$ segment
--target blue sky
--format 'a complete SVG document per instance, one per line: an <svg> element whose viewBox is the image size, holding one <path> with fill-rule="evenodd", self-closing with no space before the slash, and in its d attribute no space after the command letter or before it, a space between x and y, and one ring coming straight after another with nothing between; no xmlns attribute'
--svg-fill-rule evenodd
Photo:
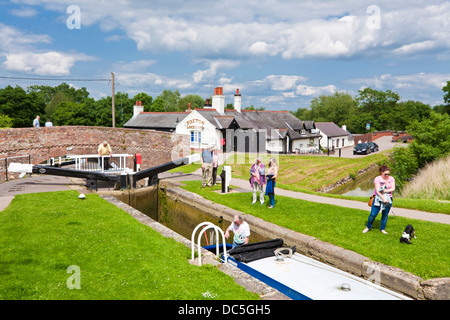
<svg viewBox="0 0 450 320"><path fill-rule="evenodd" d="M320 95L343 91L356 96L359 90L369 86L379 90L392 90L400 94L402 100L418 100L434 106L443 103L442 87L450 78L450 3L442 0L416 1L362 1L226 0L219 1L177 0L152 1L118 0L100 1L22 0L0 1L0 76L37 78L80 79L108 79L115 73L117 84L116 91L127 92L131 97L140 92L146 92L156 98L164 89L179 90L182 95L197 94L205 98L210 97L212 88L222 86L228 103L232 103L235 90L240 88L243 106L264 107L268 110L295 110L299 107L308 107L311 100ZM92 82L64 81L76 87L84 87L97 99L112 94L109 82ZM0 87L19 85L25 88L35 84L58 85L61 81L40 81L0 79ZM68 24L79 22L79 28L69 28ZM79 12L71 10L73 5Z"/></svg>

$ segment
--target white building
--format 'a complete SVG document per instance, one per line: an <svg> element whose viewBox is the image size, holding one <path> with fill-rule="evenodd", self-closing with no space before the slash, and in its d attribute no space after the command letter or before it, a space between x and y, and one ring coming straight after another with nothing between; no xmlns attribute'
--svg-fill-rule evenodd
<svg viewBox="0 0 450 320"><path fill-rule="evenodd" d="M353 146L353 141L351 136L344 125L342 128L338 127L335 123L331 122L316 122L315 124L320 133L321 137L320 142L321 147L325 149L339 149L344 147Z"/></svg>
<svg viewBox="0 0 450 320"><path fill-rule="evenodd" d="M217 149L227 152L235 151L248 152L305 153L318 150L320 136L313 121L302 121L298 119L288 111L267 111L241 110L241 95L238 89L234 97L234 109L225 109L225 98L223 92L221 87L215 89L215 93L212 97L212 105L208 100L203 109L190 110L190 106L185 112L143 112L143 107L136 103L133 117L123 126L127 128L135 128L174 132L178 134L190 137L190 149L200 149L208 145L214 145Z"/></svg>

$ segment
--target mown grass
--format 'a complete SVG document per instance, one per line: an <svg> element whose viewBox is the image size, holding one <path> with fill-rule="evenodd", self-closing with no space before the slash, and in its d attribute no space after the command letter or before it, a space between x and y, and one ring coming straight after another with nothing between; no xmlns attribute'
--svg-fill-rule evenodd
<svg viewBox="0 0 450 320"><path fill-rule="evenodd" d="M384 163L387 159L389 152L385 151L362 158L345 158L321 156L275 155L278 161L279 167L277 182L280 186L288 187L292 190L299 190L316 191L349 176L356 177L359 170L367 168L375 164ZM233 177L244 179L248 179L251 165L254 163L256 155L250 154L239 154L227 159L226 164L232 166ZM267 165L271 155L261 155L263 163Z"/></svg>
<svg viewBox="0 0 450 320"><path fill-rule="evenodd" d="M361 233L367 222L369 211L340 207L332 205L332 201L330 197L330 204L322 204L284 197L276 195L276 206L272 209L267 208L267 200L265 205L256 204L252 205L251 193L238 193L220 194L214 191L218 186L212 189L208 188L201 188L200 181L186 181L184 188L200 195L207 199L287 228L359 253L376 261L405 270L426 279L450 276L450 226L448 225L394 216L390 215L387 227L389 234L385 235L378 231L380 220L380 215L376 220L372 231L365 234ZM418 237L412 241L412 245L400 244L399 239L406 224L413 224Z"/></svg>
<svg viewBox="0 0 450 320"><path fill-rule="evenodd" d="M105 201L96 195L87 195L85 200L80 200L76 191L19 195L15 197L10 206L0 213L0 300L58 300L165 299L175 300L206 299L258 299L257 295L249 292L235 283L233 279L211 266L197 266L189 265L190 249L175 241L164 237L152 229L141 224L124 211ZM81 288L69 290L66 282L72 274L67 272L69 266L75 265L80 268Z"/></svg>
<svg viewBox="0 0 450 320"><path fill-rule="evenodd" d="M382 163L386 158L385 154L375 154L367 157L352 159L318 156L280 156L280 173L277 182L277 187L282 189L318 195L333 198L347 199L364 202L368 202L368 197L345 196L314 191L316 187L331 184L339 180L362 169L378 163ZM450 202L436 199L422 199L402 197L395 195L395 207L424 211L428 212L450 214ZM235 164L225 163L232 166L232 177L242 179L248 180L250 168L253 163L253 155L242 155L236 155L228 161ZM191 173L201 168L201 165L196 163L171 170L177 172ZM328 168L328 174L319 173L322 169L317 170L317 166L324 168ZM315 187L311 187L308 183L315 180ZM265 156L262 160L268 162L269 157ZM330 178L330 169L333 173L334 179ZM345 164L345 169L341 170L339 166ZM308 180L304 180L300 174L304 176L308 176ZM222 172L221 166L218 170L218 175ZM286 178L287 175L292 175L294 178ZM441 193L448 192L448 190L442 190ZM313 165L315 160L319 164Z"/></svg>

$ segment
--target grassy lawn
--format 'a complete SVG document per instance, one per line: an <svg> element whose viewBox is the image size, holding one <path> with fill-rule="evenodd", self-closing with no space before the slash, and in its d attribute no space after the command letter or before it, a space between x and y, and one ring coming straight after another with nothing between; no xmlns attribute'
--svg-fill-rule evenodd
<svg viewBox="0 0 450 320"><path fill-rule="evenodd" d="M277 180L277 187L282 189L313 194L334 198L346 199L367 202L369 197L342 196L344 195L322 193L313 191L340 180L350 175L356 175L359 170L366 168L373 164L382 163L386 160L387 154L391 151L386 151L368 156L353 159L322 156L305 156L279 155L280 168L279 177ZM438 213L450 214L450 202L427 199L417 199L401 198L395 197L395 207ZM230 158L226 165L232 166L232 176L236 178L248 180L250 168L253 163L255 156L240 154ZM201 168L201 164L196 163L187 165L171 170L177 172L191 173ZM268 164L269 156L263 156L263 162ZM222 168L218 168L218 175L222 172Z"/></svg>
<svg viewBox="0 0 450 320"><path fill-rule="evenodd" d="M277 185L285 189L297 191L301 190L316 191L323 187L327 186L340 180L350 175L356 177L359 170L364 169L374 164L383 163L387 159L388 151L386 151L364 157L351 159L335 157L321 156L279 155L277 159L279 164L279 171L277 181ZM233 177L244 179L249 179L251 165L254 163L256 155L248 154L239 154L229 158L226 164L232 166ZM262 162L267 165L271 155L262 155Z"/></svg>
<svg viewBox="0 0 450 320"><path fill-rule="evenodd" d="M243 287L236 284L233 279L211 266L198 267L189 264L190 249L172 239L165 238L152 229L141 224L125 212L95 195L87 195L85 200L80 200L76 191L18 195L6 210L0 213L0 300L24 299L28 300L119 299L211 299L258 299L258 295L247 292ZM68 272L68 266L78 266L81 289L69 289L67 285L68 278L77 274Z"/></svg>
<svg viewBox="0 0 450 320"><path fill-rule="evenodd" d="M329 204L321 204L279 196L276 196L276 205L274 209L267 209L267 202L262 207L259 203L252 205L251 193L232 193L224 195L212 191L221 187L219 186L202 189L199 181L187 181L185 188L190 191L197 193L205 198L232 208L252 215L273 223L359 253L376 261L405 270L426 279L450 276L450 226L448 225L399 217L390 216L387 227L388 235L384 235L378 231L381 214L377 217L372 230L366 234L362 234L370 211L360 210L340 207ZM412 245L400 244L399 239L406 224L413 224L418 237L412 241Z"/></svg>

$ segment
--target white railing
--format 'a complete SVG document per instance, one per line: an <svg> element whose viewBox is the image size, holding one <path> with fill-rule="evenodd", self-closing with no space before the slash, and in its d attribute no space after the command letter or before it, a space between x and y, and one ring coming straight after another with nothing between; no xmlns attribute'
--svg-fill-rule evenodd
<svg viewBox="0 0 450 320"><path fill-rule="evenodd" d="M209 229L214 229L216 234L216 256L219 257L219 232L222 236L223 243L224 260L225 264L227 262L228 258L226 250L225 236L222 230L217 226L210 222L204 222L197 225L192 234L191 241L191 250L192 260L194 260L195 256L195 235L197 231L200 227L203 227L198 236L197 242L198 244L198 248L199 266L201 266L201 236Z"/></svg>
<svg viewBox="0 0 450 320"><path fill-rule="evenodd" d="M134 171L126 167L127 158L132 158L134 155L126 154L112 154L111 157L107 156L91 155L68 155L67 157L75 161L75 170L84 171L106 172L110 173L133 172ZM104 167L108 164L107 168Z"/></svg>

